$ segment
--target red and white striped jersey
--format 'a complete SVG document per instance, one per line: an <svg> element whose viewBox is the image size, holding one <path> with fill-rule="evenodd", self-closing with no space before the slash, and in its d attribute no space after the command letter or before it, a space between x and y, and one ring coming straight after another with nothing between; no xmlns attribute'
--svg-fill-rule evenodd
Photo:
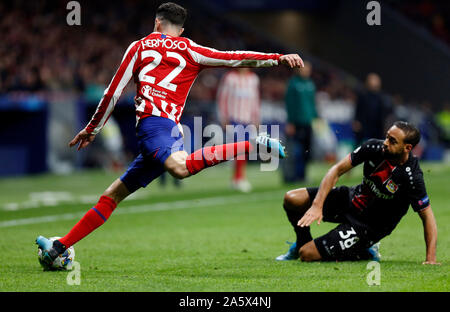
<svg viewBox="0 0 450 312"><path fill-rule="evenodd" d="M108 120L124 88L132 77L137 86L136 105L137 120L149 116L159 116L171 119L178 124L183 111L187 96L196 77L202 69L210 67L267 67L278 65L281 54L273 53L263 53L248 51L220 51L199 45L187 38L181 37L174 37L157 32L153 32L146 37L132 43L127 49L119 67L111 82L105 91L94 115L85 129L88 133L97 134Z"/></svg>
<svg viewBox="0 0 450 312"><path fill-rule="evenodd" d="M236 70L233 70L224 75L218 89L217 100L219 111L219 120L224 124L232 121L243 124L258 124L260 120L260 84L259 77L254 73L250 71L246 72L240 72Z"/></svg>

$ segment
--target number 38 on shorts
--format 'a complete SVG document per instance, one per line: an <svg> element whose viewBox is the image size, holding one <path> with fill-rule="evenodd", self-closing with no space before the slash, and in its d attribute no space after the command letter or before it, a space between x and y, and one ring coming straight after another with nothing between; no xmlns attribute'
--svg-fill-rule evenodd
<svg viewBox="0 0 450 312"><path fill-rule="evenodd" d="M341 239L339 242L341 249L344 250L352 247L359 239L356 232L353 227L350 226L350 228L351 229L342 231L343 230L338 231L339 235Z"/></svg>
<svg viewBox="0 0 450 312"><path fill-rule="evenodd" d="M364 230L358 227L348 223L342 223L326 234L315 239L314 240L315 244L320 251L323 259L326 260L338 260L347 259L349 255L353 254L359 250L367 248L370 243Z"/></svg>

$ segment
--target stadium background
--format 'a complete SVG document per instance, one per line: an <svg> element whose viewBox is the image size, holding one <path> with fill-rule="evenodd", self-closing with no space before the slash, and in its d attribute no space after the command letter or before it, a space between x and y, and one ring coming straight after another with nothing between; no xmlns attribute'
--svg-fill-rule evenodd
<svg viewBox="0 0 450 312"><path fill-rule="evenodd" d="M369 72L376 72L381 76L384 92L391 98L392 112L390 119L405 119L418 125L424 134L421 148L425 150L422 159L441 160L448 159L448 117L437 118L448 113L449 100L447 90L450 73L448 39L448 28L435 29L434 19L441 17L448 22L444 9L449 5L424 1L412 1L409 5L399 1L388 1L382 5L382 26L368 26L365 21L367 11L364 1L320 1L221 1L192 1L184 3L189 11L185 35L202 44L224 50L278 51L284 53L298 52L314 65L313 78L319 92L318 108L320 117L329 124L335 137L330 142L354 142L351 124L354 114L355 98ZM114 1L106 5L102 2L81 2L81 26L70 26L65 22L68 11L63 2L41 1L33 3L19 1L6 2L0 6L3 18L0 25L3 36L0 69L0 105L2 112L0 154L2 164L0 176L46 172L62 173L88 166L93 167L109 163L95 147L80 155L66 148L66 144L86 123L94 111L103 92L112 77L129 42L144 36L152 30L155 5L152 1ZM287 82L293 71L280 67L275 69L262 69L255 71L261 76L262 104L262 123L283 125L286 119L283 100ZM193 116L204 116L204 125L216 122L216 89L225 69L204 70L192 88L182 123L191 126ZM124 151L128 152L128 160L137 153L134 131L133 95L134 87L130 82L113 115L124 136ZM328 153L335 154L338 147L336 143L324 153L316 149L315 158ZM425 4L431 5L434 10L428 9Z"/></svg>
<svg viewBox="0 0 450 312"><path fill-rule="evenodd" d="M23 208L42 208L41 212L57 212L52 207L61 204L74 204L72 191L78 196L99 194L137 153L134 126L134 85L129 84L116 107L110 124L87 150L78 152L67 147L67 142L86 124L117 67L128 44L152 31L155 10L160 1L81 1L81 26L69 26L66 22L66 1L25 1L1 1L0 9L0 171L2 222L16 220ZM405 1L381 1L381 26L369 26L366 22L368 1L288 0L268 1L197 0L193 1L174 1L188 8L189 13L184 35L201 44L223 50L246 50L300 54L302 58L314 64L312 78L317 88L317 108L323 126L315 129L312 152L315 162L310 169L310 182L317 183L329 164L349 152L356 144L352 127L357 96L363 90L366 75L374 71L381 76L383 92L390 106L390 113L386 117L386 126L394 120L400 119L414 122L422 132L423 138L415 153L434 174L448 172L450 160L450 98L448 92L450 77L450 11L448 2L423 0ZM282 66L276 68L255 70L261 79L262 124L279 124L282 131L286 122L284 98L287 82L294 72ZM208 69L201 73L191 90L181 122L192 128L194 116L203 116L203 126L217 122L215 97L219 82L226 69ZM184 196L205 195L231 194L226 181L222 184L209 184L211 189L204 188L204 183L227 172L227 164L193 179L184 181ZM276 186L262 182L266 177L254 167L249 177L255 181L255 192L278 189L280 202L284 191L304 184L282 185L280 170L272 174ZM154 202L165 197L144 197L150 193L142 192L141 201ZM449 182L445 176L435 176L436 181ZM288 230L280 209L280 224ZM448 219L447 207L439 207ZM183 191L168 189L168 195ZM445 203L445 191L438 201ZM448 289L448 279L444 278L444 289Z"/></svg>

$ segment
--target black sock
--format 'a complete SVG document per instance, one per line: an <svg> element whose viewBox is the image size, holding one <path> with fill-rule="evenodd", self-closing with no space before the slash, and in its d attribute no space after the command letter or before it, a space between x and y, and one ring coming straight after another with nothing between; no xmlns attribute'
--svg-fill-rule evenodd
<svg viewBox="0 0 450 312"><path fill-rule="evenodd" d="M55 240L52 247L59 253L57 254L63 254L67 248L58 240Z"/></svg>
<svg viewBox="0 0 450 312"><path fill-rule="evenodd" d="M288 209L287 210L285 206L285 209L288 219L293 227L296 234L297 240L296 238L297 248L299 249L305 244L312 240L312 237L310 231L310 227L301 227L297 226L298 221L303 217L304 213L299 212L294 210Z"/></svg>

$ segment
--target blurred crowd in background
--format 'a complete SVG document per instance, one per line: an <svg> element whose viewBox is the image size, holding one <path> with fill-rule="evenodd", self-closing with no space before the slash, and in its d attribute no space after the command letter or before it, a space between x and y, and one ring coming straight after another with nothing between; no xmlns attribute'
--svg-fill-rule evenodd
<svg viewBox="0 0 450 312"><path fill-rule="evenodd" d="M447 44L450 44L450 25L449 23L450 19L449 10L450 5L448 1L443 0L439 1L425 0L419 0L405 1L391 0L387 2L393 7L409 18L413 20L418 24L426 28L435 36Z"/></svg>
<svg viewBox="0 0 450 312"><path fill-rule="evenodd" d="M0 47L0 97L31 92L45 97L55 92L73 92L95 107L118 66L125 50L130 43L152 32L155 6L143 1L109 2L107 6L100 2L83 2L82 27L70 26L64 23L67 12L66 8L51 1L17 1L0 3L0 32L2 36ZM385 129L395 120L413 121L423 132L423 140L416 150L417 155L424 155L426 147L443 146L450 149L450 103L431 103L427 101L406 100L403 94L388 94L383 92L382 77L375 73L368 73L367 80L359 82L333 67L327 67L312 60L312 70L308 78L314 83L317 115L321 122L312 125L315 135L310 154L316 159L334 161L356 146L362 139L374 136L382 139ZM229 20L198 8L190 9L184 35L200 44L222 50L250 50L254 51L288 53L287 48L268 40L263 34L245 29ZM288 81L297 73L283 66L272 69L255 69L261 81L262 122L274 122L285 125L287 117L285 103ZM215 104L218 85L227 68L204 70L192 87L184 115L207 115L209 122L217 122ZM392 5L407 16L412 16L429 28L431 33L449 45L448 16L439 15L439 6L425 1L404 5L397 1L392 1ZM124 92L123 99L127 99L127 94L134 95L134 84L130 83Z"/></svg>

